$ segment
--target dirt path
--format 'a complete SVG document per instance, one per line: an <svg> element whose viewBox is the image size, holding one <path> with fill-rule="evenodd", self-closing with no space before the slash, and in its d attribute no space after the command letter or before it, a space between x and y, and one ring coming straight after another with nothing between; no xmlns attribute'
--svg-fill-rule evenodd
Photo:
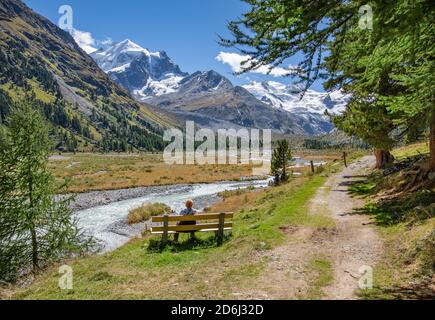
<svg viewBox="0 0 435 320"><path fill-rule="evenodd" d="M350 182L363 178L363 173L374 166L374 157L365 157L337 174L330 177L324 186L320 188L307 209L310 215L322 215L332 218L335 223L335 228L326 228L322 229L298 227L291 228L284 231L288 236L285 244L267 253L266 257L268 262L265 273L256 280L256 288L244 293L243 298L278 299L322 298L327 299L357 299L356 291L358 287L360 275L360 268L367 266L373 267L383 250L383 244L370 222L368 216L352 215L353 209L363 207L364 200L352 198L347 191ZM321 256L331 263L333 281L326 287L313 287L313 276L309 268L310 262Z"/></svg>
<svg viewBox="0 0 435 320"><path fill-rule="evenodd" d="M355 291L357 289L360 276L360 268L373 267L383 250L383 245L381 240L374 229L370 224L370 220L367 216L357 215L352 215L353 209L362 207L364 204L364 200L352 198L347 191L350 182L365 178L360 176L375 165L373 157L366 157L361 160L351 165L339 174L331 177L325 185L329 190L320 190L313 200L314 207L318 204L326 205L329 212L336 221L336 231L330 238L323 242L325 252L332 261L334 272L334 280L332 284L324 290L326 299L353 299L357 298Z"/></svg>

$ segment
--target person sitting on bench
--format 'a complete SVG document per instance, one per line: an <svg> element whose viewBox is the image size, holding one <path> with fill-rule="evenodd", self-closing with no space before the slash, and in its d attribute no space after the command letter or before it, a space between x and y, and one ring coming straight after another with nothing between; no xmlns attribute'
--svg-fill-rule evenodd
<svg viewBox="0 0 435 320"><path fill-rule="evenodd" d="M191 200L187 200L185 204L186 208L180 212L181 217L182 216L187 216L194 215L198 212L194 209L193 208L193 201ZM196 221L182 221L177 224L178 225L196 225ZM179 233L175 233L174 237L174 241L177 242L178 242L179 237ZM194 238L195 232L190 232L191 234L191 238Z"/></svg>

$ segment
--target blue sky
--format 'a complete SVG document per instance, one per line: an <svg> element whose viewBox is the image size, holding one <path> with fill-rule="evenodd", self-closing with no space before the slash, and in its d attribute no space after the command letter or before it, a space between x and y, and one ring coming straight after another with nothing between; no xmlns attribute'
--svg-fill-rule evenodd
<svg viewBox="0 0 435 320"><path fill-rule="evenodd" d="M194 72L200 70L215 70L227 77L234 83L238 85L244 84L252 80L260 81L265 80L271 80L286 83L292 83L291 78L251 73L239 76L233 76L228 60L234 65L235 55L222 55L227 64L221 62L216 59L220 52L237 53L235 49L222 48L217 42L217 35L229 35L226 26L227 21L234 20L247 10L248 6L239 0L95 0L23 0L28 6L57 24L60 18L59 7L63 5L70 5L73 9L73 27L78 30L91 33L93 39L101 41L110 38L116 43L127 38L140 45L152 51L165 50L172 59L186 72ZM312 89L323 91L321 84L317 83ZM287 64L294 64L298 61L292 59Z"/></svg>

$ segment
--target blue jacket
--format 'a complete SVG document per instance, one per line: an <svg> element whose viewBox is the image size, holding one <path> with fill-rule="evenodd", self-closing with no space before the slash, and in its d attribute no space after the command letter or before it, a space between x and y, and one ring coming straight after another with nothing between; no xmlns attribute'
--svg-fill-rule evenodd
<svg viewBox="0 0 435 320"><path fill-rule="evenodd" d="M187 208L183 210L180 213L180 215L185 216L194 215L198 212L196 210L192 208L193 209L189 209Z"/></svg>

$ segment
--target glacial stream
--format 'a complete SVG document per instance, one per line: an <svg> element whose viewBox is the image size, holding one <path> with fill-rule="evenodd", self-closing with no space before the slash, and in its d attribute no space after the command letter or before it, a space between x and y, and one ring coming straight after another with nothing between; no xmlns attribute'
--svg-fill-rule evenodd
<svg viewBox="0 0 435 320"><path fill-rule="evenodd" d="M145 203L164 203L171 207L175 212L179 212L184 206L184 202L188 199L193 199L195 203L195 209L200 211L209 206L219 201L218 193L228 190L244 189L250 187L260 188L268 186L269 180L255 180L257 181L234 182L222 182L206 184L199 184L179 186L178 185L168 186L164 192L152 192L142 197L125 200L83 210L76 212L79 222L79 226L88 234L100 241L104 252L112 251L126 243L132 238L141 234L144 230L145 224L141 224L130 226L125 223L129 210Z"/></svg>

